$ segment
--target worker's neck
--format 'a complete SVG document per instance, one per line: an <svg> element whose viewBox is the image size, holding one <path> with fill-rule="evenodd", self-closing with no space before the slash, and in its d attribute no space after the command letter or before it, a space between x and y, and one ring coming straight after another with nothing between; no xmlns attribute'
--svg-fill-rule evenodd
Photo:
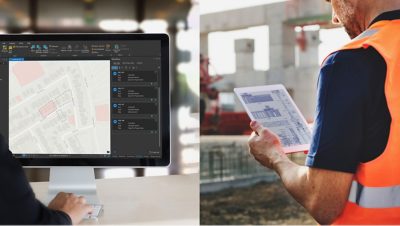
<svg viewBox="0 0 400 226"><path fill-rule="evenodd" d="M373 20L382 13L396 10L400 10L400 0L389 1L385 0L384 1L380 1L380 2L377 7L371 8L370 9L370 13L366 15L365 20L365 24L367 28ZM374 0L374 1L376 5L376 1Z"/></svg>

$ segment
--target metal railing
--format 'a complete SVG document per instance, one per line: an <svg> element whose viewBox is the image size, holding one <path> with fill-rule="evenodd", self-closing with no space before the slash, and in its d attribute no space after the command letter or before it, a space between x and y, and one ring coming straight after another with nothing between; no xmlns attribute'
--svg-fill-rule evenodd
<svg viewBox="0 0 400 226"><path fill-rule="evenodd" d="M248 152L247 140L249 136L207 136L207 138L202 137L200 148L201 155L200 164L200 175L201 183L219 182L264 176L269 176L274 173L270 170L260 165ZM299 164L304 164L305 154L301 153L289 155L291 159Z"/></svg>

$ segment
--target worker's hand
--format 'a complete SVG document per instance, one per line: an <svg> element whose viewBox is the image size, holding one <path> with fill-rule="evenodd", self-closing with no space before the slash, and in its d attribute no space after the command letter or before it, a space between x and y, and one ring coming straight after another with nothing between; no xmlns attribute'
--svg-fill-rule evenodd
<svg viewBox="0 0 400 226"><path fill-rule="evenodd" d="M72 221L73 225L79 224L82 220L84 216L92 211L92 207L91 206L86 204L86 199L82 196L79 197L71 193L67 193L61 192L50 202L48 206L50 209L62 211L69 215Z"/></svg>
<svg viewBox="0 0 400 226"><path fill-rule="evenodd" d="M262 125L255 121L252 121L250 124L251 129L254 131L248 141L249 149L250 154L254 156L255 159L263 165L271 169L275 168L274 167L274 163L279 160L283 156L285 156L281 144L279 137L271 131L263 127Z"/></svg>

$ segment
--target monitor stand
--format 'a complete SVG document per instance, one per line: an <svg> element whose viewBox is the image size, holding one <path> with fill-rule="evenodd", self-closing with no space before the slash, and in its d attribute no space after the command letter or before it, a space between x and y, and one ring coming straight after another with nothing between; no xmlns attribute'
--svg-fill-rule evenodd
<svg viewBox="0 0 400 226"><path fill-rule="evenodd" d="M99 200L97 195L96 184L95 179L94 168L90 167L51 167L50 170L49 186L47 204L60 192L73 193L78 196L84 196L88 204L99 205L101 204Z"/></svg>

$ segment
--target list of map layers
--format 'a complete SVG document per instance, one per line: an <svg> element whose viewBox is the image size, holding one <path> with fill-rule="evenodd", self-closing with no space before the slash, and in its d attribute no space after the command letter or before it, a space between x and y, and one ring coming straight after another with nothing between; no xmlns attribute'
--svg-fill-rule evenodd
<svg viewBox="0 0 400 226"><path fill-rule="evenodd" d="M115 98L129 100L134 100L131 98L141 99L147 102L150 102L157 101L158 95L158 88L156 87L152 87L132 86L125 86L123 87L113 87L112 92L112 98Z"/></svg>
<svg viewBox="0 0 400 226"><path fill-rule="evenodd" d="M158 123L156 118L152 118L154 119L114 119L112 123L112 126L113 130L134 131L147 131L151 134L152 133L156 133L156 132L158 128Z"/></svg>
<svg viewBox="0 0 400 226"><path fill-rule="evenodd" d="M157 115L158 107L158 106L157 102L149 103L138 102L134 102L132 103L114 103L112 106L112 114L116 115L120 114L133 115L143 116L150 115Z"/></svg>
<svg viewBox="0 0 400 226"><path fill-rule="evenodd" d="M136 132L157 133L159 125L159 118L158 120L159 112L158 99L159 91L156 85L157 77L154 78L152 75L156 75L153 71L145 72L124 72L118 71L118 76L112 76L114 77L118 77L117 81L114 80L111 94L112 100L111 112L112 114L112 122L111 124L113 131L126 132ZM144 76L149 76L149 78L141 78L142 74ZM145 86L142 82L148 83ZM133 82L134 79L137 82ZM120 86L114 86L118 84Z"/></svg>
<svg viewBox="0 0 400 226"><path fill-rule="evenodd" d="M138 84L145 85L153 85L157 83L157 80L158 76L157 71L141 71L127 70L123 71L119 70L117 71L113 71L112 74L112 81L115 82L134 82Z"/></svg>

